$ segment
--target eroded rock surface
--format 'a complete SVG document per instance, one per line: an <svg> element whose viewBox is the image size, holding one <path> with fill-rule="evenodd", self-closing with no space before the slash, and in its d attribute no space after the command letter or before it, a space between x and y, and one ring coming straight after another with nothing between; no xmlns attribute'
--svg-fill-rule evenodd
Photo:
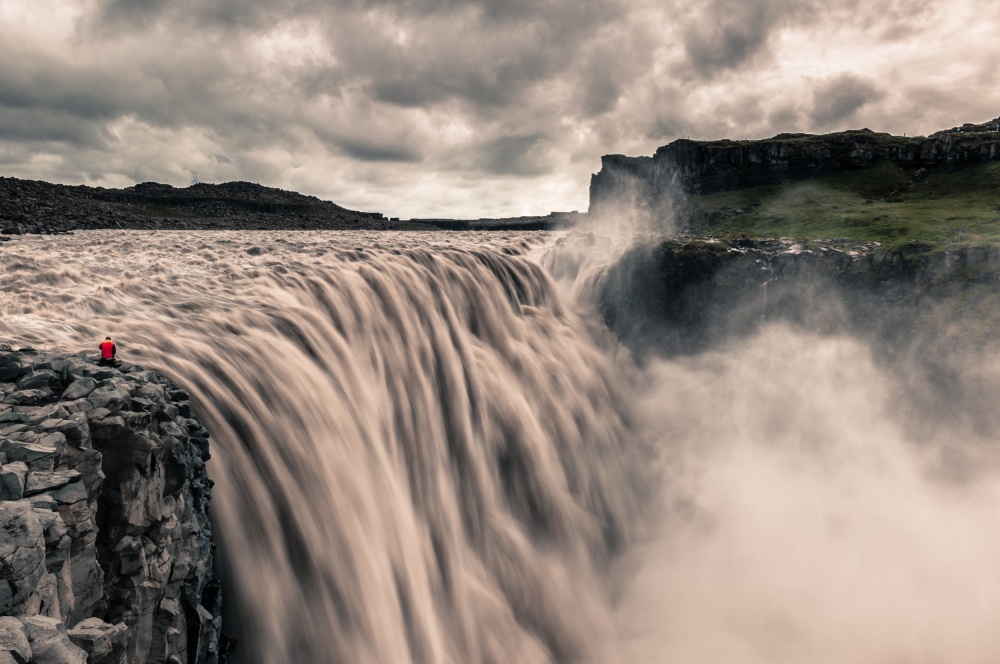
<svg viewBox="0 0 1000 664"><path fill-rule="evenodd" d="M192 416L187 394L157 374L125 363L114 369L95 365L86 353L68 356L0 346L0 616L0 662L135 664L178 662L213 664L221 661L218 650L221 621L221 593L213 568L212 533L207 514L211 485L204 468L209 455L207 431Z"/></svg>

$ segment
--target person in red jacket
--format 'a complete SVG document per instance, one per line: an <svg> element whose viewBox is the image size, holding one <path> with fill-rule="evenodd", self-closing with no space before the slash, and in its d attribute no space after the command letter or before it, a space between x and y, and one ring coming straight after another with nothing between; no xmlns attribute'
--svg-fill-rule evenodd
<svg viewBox="0 0 1000 664"><path fill-rule="evenodd" d="M98 363L102 366L110 366L114 367L117 363L115 358L116 352L116 347L109 335L100 345L101 357Z"/></svg>

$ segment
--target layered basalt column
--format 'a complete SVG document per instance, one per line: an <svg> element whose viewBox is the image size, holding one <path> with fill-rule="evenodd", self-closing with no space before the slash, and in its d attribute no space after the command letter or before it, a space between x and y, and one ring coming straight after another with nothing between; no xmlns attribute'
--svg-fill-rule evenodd
<svg viewBox="0 0 1000 664"><path fill-rule="evenodd" d="M66 355L0 346L0 617L0 662L181 663L213 664L220 661L221 592L213 567L212 529L208 516L211 484L204 465L209 456L208 431L193 417L188 395L162 376L125 363L116 368L99 367L84 353Z"/></svg>

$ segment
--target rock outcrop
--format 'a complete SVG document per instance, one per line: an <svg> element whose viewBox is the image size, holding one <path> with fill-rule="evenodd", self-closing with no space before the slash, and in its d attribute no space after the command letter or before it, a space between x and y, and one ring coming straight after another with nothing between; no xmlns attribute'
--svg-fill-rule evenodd
<svg viewBox="0 0 1000 664"><path fill-rule="evenodd" d="M728 140L710 141L678 140L658 149L652 157L603 156L601 171L592 176L590 187L590 213L597 215L626 206L658 214L668 214L674 206L676 195L709 193L763 185L781 184L872 166L880 162L890 162L913 168L956 167L1000 158L1000 123L999 119L980 125L967 125L924 137L899 137L866 129L823 135L781 134L769 139L736 141Z"/></svg>
<svg viewBox="0 0 1000 664"><path fill-rule="evenodd" d="M811 329L867 336L887 353L895 353L917 338L929 348L946 333L950 350L971 341L984 320L963 320L981 295L983 309L995 311L1000 291L1000 249L971 246L942 251L930 251L925 247L910 244L897 251L885 251L873 244L742 239L729 241L695 237L679 237L655 245L636 246L603 273L596 285L596 299L603 318L618 337L641 356L647 353L671 355L699 352L751 332L762 323L783 320L803 323ZM962 306L965 314L938 308Z"/></svg>
<svg viewBox="0 0 1000 664"><path fill-rule="evenodd" d="M214 572L211 526L207 515L211 485L204 468L209 455L208 432L193 418L188 395L152 372L124 363L116 368L96 366L85 352L68 356L0 346L0 616L0 662L123 664L181 663L214 664L220 661L221 589Z"/></svg>

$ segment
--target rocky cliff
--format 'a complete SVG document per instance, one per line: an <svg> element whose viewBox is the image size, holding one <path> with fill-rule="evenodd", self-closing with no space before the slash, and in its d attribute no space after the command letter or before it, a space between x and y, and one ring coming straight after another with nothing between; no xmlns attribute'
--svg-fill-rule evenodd
<svg viewBox="0 0 1000 664"><path fill-rule="evenodd" d="M887 354L902 352L917 342L928 353L958 351L993 339L1000 295L1000 249L968 246L933 253L913 244L896 251L885 251L874 245L744 239L725 241L711 238L679 237L653 245L637 245L603 273L596 285L596 299L603 318L618 337L638 354L673 355L700 352L751 332L764 322L789 321L829 333L844 332L868 338Z"/></svg>
<svg viewBox="0 0 1000 664"><path fill-rule="evenodd" d="M68 356L0 345L0 595L0 663L189 663L214 664L220 661L221 593L213 568L213 544L208 512L211 482L204 471L209 454L208 433L192 416L188 395L167 380L137 366L99 367L84 353Z"/></svg>
<svg viewBox="0 0 1000 664"><path fill-rule="evenodd" d="M881 162L890 162L912 168L954 168L983 161L1000 159L1000 123L999 119L980 125L966 125L924 137L901 137L866 129L822 135L780 134L770 139L734 141L730 140L708 141L678 140L658 149L652 157L604 156L600 172L592 176L590 187L590 214L601 214L614 211L625 205L659 214L672 212L678 195L709 193L763 185L783 184L849 170L863 169Z"/></svg>

